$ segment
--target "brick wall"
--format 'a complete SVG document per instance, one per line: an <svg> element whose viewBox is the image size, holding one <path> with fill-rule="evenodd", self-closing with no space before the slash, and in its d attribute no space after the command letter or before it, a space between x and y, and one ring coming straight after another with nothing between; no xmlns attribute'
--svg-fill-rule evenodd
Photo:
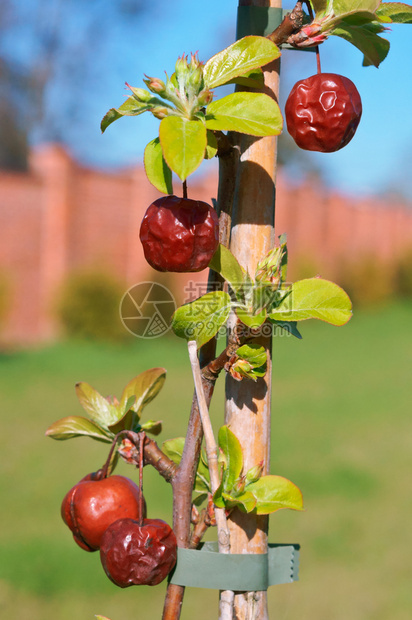
<svg viewBox="0 0 412 620"><path fill-rule="evenodd" d="M118 276L128 287L140 281L158 279L158 275L145 262L139 238L140 223L146 207L160 195L148 182L142 168L131 169L113 174L81 167L58 145L45 145L31 154L29 174L0 172L0 275L8 279L12 298L7 324L3 332L3 340L13 343L30 344L53 338L58 331L53 308L59 287L69 273L80 268L105 268ZM315 265L324 277L339 277L339 266L352 258L369 254L385 261L391 261L412 245L412 209L400 203L379 201L376 197L356 200L328 191L315 178L300 185L292 185L280 174L277 186L277 233L287 232L293 273L304 260ZM213 172L190 185L192 196L207 201L216 193L217 173ZM179 301L183 301L183 290L189 279L184 273L170 276L168 282ZM205 281L206 271L189 278L199 283Z"/></svg>

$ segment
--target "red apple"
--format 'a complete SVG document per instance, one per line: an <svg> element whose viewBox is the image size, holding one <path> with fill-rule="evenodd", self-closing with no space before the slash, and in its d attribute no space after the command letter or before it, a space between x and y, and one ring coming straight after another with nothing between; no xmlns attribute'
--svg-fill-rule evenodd
<svg viewBox="0 0 412 620"><path fill-rule="evenodd" d="M146 260L155 269L162 272L197 272L206 268L217 248L219 239L219 224L218 217L214 209L205 202L168 195L157 200L149 206L142 221L140 232L140 239L142 243Z"/></svg>
<svg viewBox="0 0 412 620"><path fill-rule="evenodd" d="M94 474L89 474L77 484L68 492L63 500L61 510L62 518L72 532L75 541L82 548L88 551L96 551L100 546L100 541L103 534L109 525L118 519L127 517L134 518L139 518L139 500L140 494L139 487L131 480L122 476L114 475L101 479L93 479Z"/></svg>
<svg viewBox="0 0 412 620"><path fill-rule="evenodd" d="M306 150L326 152L334 152L346 146L354 135L360 121L362 110L361 98L353 82L346 77L330 73L319 73L297 82L290 93L285 106L285 115L288 131L299 147Z"/></svg>
<svg viewBox="0 0 412 620"><path fill-rule="evenodd" d="M166 578L175 565L177 557L177 545L175 535L169 525L162 520L154 519L144 519L141 526L137 520L126 518L117 520L108 527L101 540L100 555L103 567L108 577L118 586L124 588L134 585L157 585Z"/></svg>

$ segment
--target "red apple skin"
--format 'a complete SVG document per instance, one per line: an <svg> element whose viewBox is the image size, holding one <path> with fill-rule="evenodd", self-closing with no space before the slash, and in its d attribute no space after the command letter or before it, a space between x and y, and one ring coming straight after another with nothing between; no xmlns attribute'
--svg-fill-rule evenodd
<svg viewBox="0 0 412 620"><path fill-rule="evenodd" d="M101 479L93 479L94 474L89 474L78 483L67 493L62 502L61 511L62 518L72 532L74 540L83 549L87 551L99 550L101 537L109 525L118 519L127 517L134 518L139 518L139 500L140 494L139 487L131 480L122 476L114 475ZM146 514L146 508L144 504L144 517Z"/></svg>
<svg viewBox="0 0 412 620"><path fill-rule="evenodd" d="M205 202L168 195L157 200L149 206L142 221L140 231L140 237L147 262L155 269L162 272L196 272L205 269L209 263L218 246L219 240L219 221L215 210Z"/></svg>
<svg viewBox="0 0 412 620"><path fill-rule="evenodd" d="M114 522L105 532L101 540L100 553L102 565L109 579L119 587L124 588L134 585L156 585L165 579L175 565L177 557L177 542L173 531L167 523L158 519L145 519L141 526L137 520L129 519L121 519Z"/></svg>
<svg viewBox="0 0 412 620"><path fill-rule="evenodd" d="M285 106L285 115L288 131L298 146L306 150L325 152L334 152L346 146L354 136L362 115L362 104L360 96L353 82L346 77L330 73L319 73L297 82L290 93Z"/></svg>

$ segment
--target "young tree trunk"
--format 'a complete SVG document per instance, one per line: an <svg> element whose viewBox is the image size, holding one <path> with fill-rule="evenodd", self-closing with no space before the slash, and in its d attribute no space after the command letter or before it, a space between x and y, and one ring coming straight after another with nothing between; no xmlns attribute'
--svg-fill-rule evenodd
<svg viewBox="0 0 412 620"><path fill-rule="evenodd" d="M257 263L274 245L275 186L277 146L276 137L255 138L243 135L240 139L240 161L237 173L230 248L241 264L253 277ZM225 421L240 441L243 449L245 470L264 460L264 474L269 473L270 441L271 375L271 335L261 336L261 343L268 349L268 362L266 376L255 383L251 381L236 382L228 373L226 385L226 406ZM231 553L267 553L268 517L250 515L234 510L229 520ZM237 620L266 620L268 616L266 591L236 594L233 617ZM278 99L279 71L279 60L265 67L265 93ZM281 7L281 0L239 0L240 5Z"/></svg>

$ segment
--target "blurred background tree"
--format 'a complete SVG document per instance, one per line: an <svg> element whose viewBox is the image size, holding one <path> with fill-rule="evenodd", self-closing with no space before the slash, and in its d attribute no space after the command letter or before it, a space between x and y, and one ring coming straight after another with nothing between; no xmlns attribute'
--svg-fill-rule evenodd
<svg viewBox="0 0 412 620"><path fill-rule="evenodd" d="M90 0L86 3L81 0L3 0L0 9L0 168L22 170L27 169L28 144L34 142L58 142L70 144L79 139L85 109L90 105L92 91L98 92L111 77L102 70L113 50L114 38L118 46L118 29L121 29L123 42L136 36L137 26L156 9L157 1L145 3L141 0ZM122 54L121 42L117 53Z"/></svg>

